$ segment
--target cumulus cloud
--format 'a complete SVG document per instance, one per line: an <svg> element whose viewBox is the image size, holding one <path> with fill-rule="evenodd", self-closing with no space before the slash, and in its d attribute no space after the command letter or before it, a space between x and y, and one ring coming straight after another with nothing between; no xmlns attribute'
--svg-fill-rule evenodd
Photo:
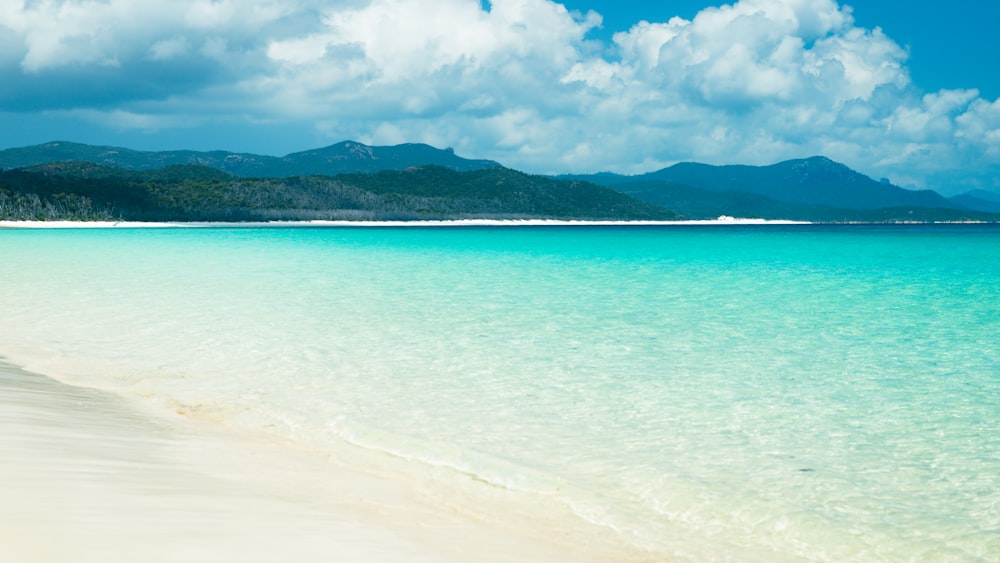
<svg viewBox="0 0 1000 563"><path fill-rule="evenodd" d="M612 170L637 173L684 160L759 164L822 153L868 173L919 186L949 180L951 171L978 172L977 185L987 185L1000 165L1000 101L983 100L975 89L923 92L911 81L905 65L909 53L880 30L856 27L849 8L831 0L745 0L703 10L690 20L642 21L615 34L610 44L600 44L588 34L602 22L599 13L571 13L554 0L494 0L485 7L477 0L146 0L50 0L0 3L0 101L8 111L64 112L98 122L105 118L120 127L162 128L254 120L303 124L316 137L333 142L349 138L372 143L423 141L536 172Z"/></svg>

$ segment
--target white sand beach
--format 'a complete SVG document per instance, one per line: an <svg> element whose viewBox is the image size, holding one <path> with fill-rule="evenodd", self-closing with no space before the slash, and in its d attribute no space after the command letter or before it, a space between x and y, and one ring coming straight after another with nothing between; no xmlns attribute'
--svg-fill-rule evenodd
<svg viewBox="0 0 1000 563"><path fill-rule="evenodd" d="M540 532L482 522L461 513L421 501L412 484L348 470L309 450L235 434L214 425L154 411L152 407L102 391L69 385L0 363L0 499L0 561L41 562L83 562L472 561L591 561L633 559L635 554L572 543L572 538L544 537Z"/></svg>
<svg viewBox="0 0 1000 563"><path fill-rule="evenodd" d="M784 220L773 220L722 216L716 219L705 220L651 221L605 221L583 220L515 219L498 220L494 219L434 220L406 221L327 221L323 220L305 221L235 222L148 222L126 221L115 222L107 221L0 221L0 228L176 228L223 227L461 227L572 226L680 226L703 225L754 225L771 224L775 225L808 224L807 222Z"/></svg>

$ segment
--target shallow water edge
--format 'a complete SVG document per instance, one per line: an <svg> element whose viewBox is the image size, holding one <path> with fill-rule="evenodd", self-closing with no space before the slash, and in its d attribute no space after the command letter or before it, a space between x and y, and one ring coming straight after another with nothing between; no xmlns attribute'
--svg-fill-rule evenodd
<svg viewBox="0 0 1000 563"><path fill-rule="evenodd" d="M432 501L418 484L374 470L370 473L348 468L320 452L181 416L159 406L93 388L67 384L0 360L0 448L5 454L0 470L0 559L53 563L71 562L276 561L470 561L593 561L648 560L648 554L591 541L574 545L571 537L545 536L535 530L489 522L454 505Z"/></svg>

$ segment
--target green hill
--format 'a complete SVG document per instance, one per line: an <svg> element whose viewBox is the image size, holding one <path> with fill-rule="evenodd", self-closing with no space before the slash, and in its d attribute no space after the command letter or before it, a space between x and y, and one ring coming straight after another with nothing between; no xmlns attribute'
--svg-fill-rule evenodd
<svg viewBox="0 0 1000 563"><path fill-rule="evenodd" d="M299 176L284 178L241 178L204 166L181 165L152 170L132 171L89 163L62 162L0 172L0 219L111 219L149 221L253 221L276 220L403 220L479 218L518 218L660 220L679 218L675 213L596 184L529 175L502 167L461 172L438 166L411 167L406 170L332 176Z"/></svg>
<svg viewBox="0 0 1000 563"><path fill-rule="evenodd" d="M58 142L1 151L0 214L6 217L113 217L153 220L248 220L342 218L376 219L384 218L539 217L582 219L710 219L722 215L825 222L843 222L1000 220L1000 205L992 192L975 192L946 199L932 190L908 190L872 179L824 157L791 160L768 166L715 166L685 162L650 173L632 176L609 173L552 177L535 176L507 169L493 161L463 159L450 150L417 143L378 147L347 141L330 146L277 157L219 151L138 151L122 148Z"/></svg>
<svg viewBox="0 0 1000 563"><path fill-rule="evenodd" d="M846 209L869 210L900 206L911 206L937 208L957 208L942 196L930 190L909 190L874 180L826 157L812 157L806 159L790 160L767 166L713 166L695 163L681 163L643 176L643 179L666 181L689 185L716 192L739 190L794 204L829 206Z"/></svg>
<svg viewBox="0 0 1000 563"><path fill-rule="evenodd" d="M808 159L792 160L768 166L713 166L695 163L682 163L654 172L632 176L604 173L589 175L561 176L559 178L589 181L610 187L647 202L669 208L693 219L713 218L723 215L822 222L947 221L998 221L1000 217L989 203L976 199L946 198L931 190L908 190L872 179L824 157L813 157Z"/></svg>
<svg viewBox="0 0 1000 563"><path fill-rule="evenodd" d="M713 219L722 215L768 219L780 219L835 223L858 222L892 222L977 221L995 222L1000 220L1000 214L963 209L913 206L896 206L877 209L847 209L830 206L789 203L753 193L736 190L719 192L711 191L671 182L646 181L615 184L615 189L638 199L669 208L691 219Z"/></svg>

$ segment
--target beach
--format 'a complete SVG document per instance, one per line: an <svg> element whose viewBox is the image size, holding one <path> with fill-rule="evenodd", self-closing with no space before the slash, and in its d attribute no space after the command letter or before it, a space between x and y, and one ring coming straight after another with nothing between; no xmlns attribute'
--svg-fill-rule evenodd
<svg viewBox="0 0 1000 563"><path fill-rule="evenodd" d="M415 485L345 469L315 451L229 432L214 425L170 414L104 391L69 385L0 363L0 449L5 453L0 472L0 560L32 562L399 561L597 561L630 558L625 554L577 547L509 528L491 526L462 514L421 502Z"/></svg>
<svg viewBox="0 0 1000 563"><path fill-rule="evenodd" d="M998 228L989 225L855 226L749 224L715 228L660 226L527 226L523 228L214 228L6 229L1 232L0 355L6 362L0 387L0 561L630 561L985 561L998 551L998 349Z"/></svg>
<svg viewBox="0 0 1000 563"><path fill-rule="evenodd" d="M412 227L527 227L550 226L556 227L575 226L681 226L708 225L783 225L808 224L801 221L742 218L724 216L716 219L701 220L651 221L624 221L533 219L481 219L390 221L333 221L321 220L299 221L237 222L151 222L129 221L0 221L0 228L23 229L56 228L89 229L130 228L216 228L309 227L381 227L385 228Z"/></svg>

